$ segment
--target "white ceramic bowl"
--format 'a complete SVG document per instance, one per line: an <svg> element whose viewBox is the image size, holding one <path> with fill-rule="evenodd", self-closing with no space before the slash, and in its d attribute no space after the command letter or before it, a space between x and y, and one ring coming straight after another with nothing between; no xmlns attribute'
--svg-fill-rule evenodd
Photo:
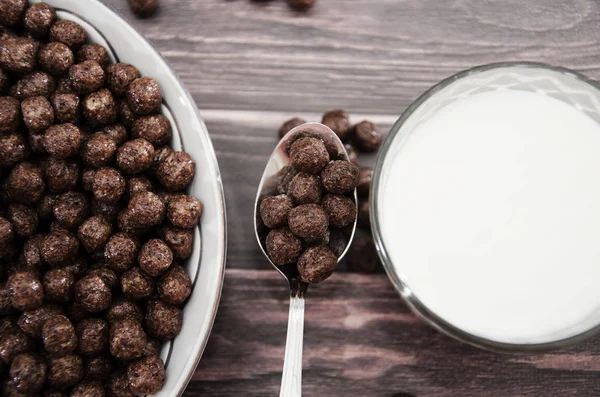
<svg viewBox="0 0 600 397"><path fill-rule="evenodd" d="M207 129L191 96L167 62L151 44L112 9L97 0L43 0L57 9L58 18L76 21L87 30L89 40L104 45L109 51L113 62L123 62L135 65L143 75L155 78L161 87L164 97L162 113L172 121L174 135L172 145L174 149L187 151L196 162L196 176L188 191L204 203L204 212L200 226L195 231L194 252L185 265L194 285L192 294L184 309L184 318L181 333L171 342L165 345L161 354L166 363L167 381L157 396L166 397L180 396L189 382L205 348L215 317L221 292L225 266L226 236L225 208L222 184L216 157ZM42 0L32 0L36 3Z"/></svg>

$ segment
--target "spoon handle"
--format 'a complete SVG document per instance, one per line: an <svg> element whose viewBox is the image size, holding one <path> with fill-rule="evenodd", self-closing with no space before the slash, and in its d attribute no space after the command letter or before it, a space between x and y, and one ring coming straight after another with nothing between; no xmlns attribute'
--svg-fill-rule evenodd
<svg viewBox="0 0 600 397"><path fill-rule="evenodd" d="M281 386L280 397L301 397L302 371L303 331L304 333L304 316L305 300L303 295L299 295L292 294L290 301L290 306L286 346L284 364L282 381Z"/></svg>

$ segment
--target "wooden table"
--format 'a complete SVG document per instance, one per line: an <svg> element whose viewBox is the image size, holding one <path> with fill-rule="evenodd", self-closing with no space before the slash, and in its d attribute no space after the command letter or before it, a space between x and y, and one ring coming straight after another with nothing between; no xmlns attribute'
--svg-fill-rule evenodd
<svg viewBox="0 0 600 397"><path fill-rule="evenodd" d="M358 120L369 117L385 131L412 101L434 83L456 72L480 64L510 60L538 61L573 68L599 80L600 2L589 0L321 0L317 7L307 14L292 13L283 1L163 0L160 15L150 20L135 20L123 0L107 0L153 42L174 67L193 94L210 131L218 157L227 195L229 245L226 277L220 308L208 347L185 395L190 396L278 396L283 360L289 295L285 281L267 264L254 241L252 211L255 190L266 161L277 141L276 130L285 119L298 115L317 122L322 111L342 106ZM304 354L304 396L420 396L600 396L600 338L553 354L514 356L493 354L464 345L434 331L410 313L384 274L364 275L339 272L328 282L308 291Z"/></svg>

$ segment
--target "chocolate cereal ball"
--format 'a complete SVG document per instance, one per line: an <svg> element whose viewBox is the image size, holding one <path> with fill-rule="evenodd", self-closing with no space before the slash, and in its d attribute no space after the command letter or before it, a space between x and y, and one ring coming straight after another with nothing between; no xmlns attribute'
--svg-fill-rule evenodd
<svg viewBox="0 0 600 397"><path fill-rule="evenodd" d="M71 397L104 397L105 393L104 388L101 382L95 381L85 381L80 383L74 387L71 393Z"/></svg>
<svg viewBox="0 0 600 397"><path fill-rule="evenodd" d="M18 310L23 311L36 309L42 305L44 297L43 287L40 281L33 273L25 271L21 271L14 273L8 278L7 285L9 289L12 308L13 307Z"/></svg>
<svg viewBox="0 0 600 397"><path fill-rule="evenodd" d="M304 11L311 8L315 5L316 1L317 0L288 0L288 4L293 8L297 10Z"/></svg>
<svg viewBox="0 0 600 397"><path fill-rule="evenodd" d="M134 121L137 119L137 115L132 111L126 99L122 97L117 103L119 110L120 120L122 124L129 128L133 125Z"/></svg>
<svg viewBox="0 0 600 397"><path fill-rule="evenodd" d="M116 371L116 364L114 358L108 354L104 354L94 357L86 358L85 363L85 377L87 380L106 381L111 374Z"/></svg>
<svg viewBox="0 0 600 397"><path fill-rule="evenodd" d="M147 337L140 323L131 318L126 318L112 324L110 328L110 339L109 343L110 347L110 351L113 356L121 360L130 360L138 358L143 355Z"/></svg>
<svg viewBox="0 0 600 397"><path fill-rule="evenodd" d="M98 318L93 318L91 319L84 319L77 325L76 330L78 341L78 352L84 356L96 356L108 350L109 340L109 326L105 320Z"/></svg>
<svg viewBox="0 0 600 397"><path fill-rule="evenodd" d="M21 253L19 257L19 264L26 269L39 270L44 270L45 264L41 255L41 244L46 235L41 234L37 234L32 236L26 240L23 246Z"/></svg>
<svg viewBox="0 0 600 397"><path fill-rule="evenodd" d="M103 218L98 216L94 216L84 221L78 230L78 236L83 247L89 252L93 252L102 249L110 237L112 232L111 225Z"/></svg>
<svg viewBox="0 0 600 397"><path fill-rule="evenodd" d="M167 218L173 225L182 228L193 228L199 223L203 210L203 205L199 200L192 196L188 195L178 195L173 197L168 201L167 210Z"/></svg>
<svg viewBox="0 0 600 397"><path fill-rule="evenodd" d="M71 80L68 75L66 75L57 79L56 84L56 88L55 93L75 93L75 92L72 86Z"/></svg>
<svg viewBox="0 0 600 397"><path fill-rule="evenodd" d="M43 386L46 380L47 364L40 356L30 353L24 353L15 357L11 364L10 369L9 376L19 393L25 394L38 392Z"/></svg>
<svg viewBox="0 0 600 397"><path fill-rule="evenodd" d="M330 225L334 227L341 228L350 225L356 220L357 214L357 206L351 198L342 195L328 194L322 199L321 205L328 215Z"/></svg>
<svg viewBox="0 0 600 397"><path fill-rule="evenodd" d="M91 60L97 62L102 68L106 68L110 62L109 56L108 52L105 47L97 43L90 43L82 46L77 53L77 62L80 63Z"/></svg>
<svg viewBox="0 0 600 397"><path fill-rule="evenodd" d="M129 382L126 371L115 372L108 380L105 386L107 393L109 397L135 397L136 395L130 390L129 386Z"/></svg>
<svg viewBox="0 0 600 397"><path fill-rule="evenodd" d="M30 206L24 204L12 203L8 205L7 214L7 219L13 224L15 233L18 237L28 237L34 234L38 226L38 217L36 211Z"/></svg>
<svg viewBox="0 0 600 397"><path fill-rule="evenodd" d="M85 44L86 38L86 32L80 25L72 21L66 20L59 20L50 28L50 42L60 42L68 46L72 49L76 49Z"/></svg>
<svg viewBox="0 0 600 397"><path fill-rule="evenodd" d="M94 134L83 143L81 151L81 157L86 165L97 168L109 165L114 161L117 149L117 143L108 135L102 132L99 132Z"/></svg>
<svg viewBox="0 0 600 397"><path fill-rule="evenodd" d="M36 211L40 220L49 221L53 216L53 208L55 203L57 199L57 195L48 195L43 195L36 205Z"/></svg>
<svg viewBox="0 0 600 397"><path fill-rule="evenodd" d="M29 158L30 152L27 141L23 135L18 133L13 133L5 135L0 135L0 167L11 167L20 162Z"/></svg>
<svg viewBox="0 0 600 397"><path fill-rule="evenodd" d="M103 218L113 225L116 222L118 214L121 208L118 203L109 203L97 200L96 198L92 198L92 216L99 216Z"/></svg>
<svg viewBox="0 0 600 397"><path fill-rule="evenodd" d="M373 175L373 169L366 167L360 169L359 176L359 182L357 186L357 192L360 197L367 197L369 196Z"/></svg>
<svg viewBox="0 0 600 397"><path fill-rule="evenodd" d="M172 265L159 280L157 284L157 291L160 298L162 300L173 305L180 305L184 303L192 293L192 284L189 276L181 265Z"/></svg>
<svg viewBox="0 0 600 397"><path fill-rule="evenodd" d="M274 264L279 266L295 262L302 251L302 241L297 237L287 228L281 228L270 231L266 239L266 250L271 260Z"/></svg>
<svg viewBox="0 0 600 397"><path fill-rule="evenodd" d="M308 242L315 242L321 240L326 236L329 225L328 215L321 206L314 204L305 204L294 208L290 213L288 219L288 224L291 231L297 236Z"/></svg>
<svg viewBox="0 0 600 397"><path fill-rule="evenodd" d="M286 121L280 128L278 133L280 138L282 138L290 131L294 128L303 124L307 122L306 121L300 118L293 118L291 119Z"/></svg>
<svg viewBox="0 0 600 397"><path fill-rule="evenodd" d="M66 264L72 261L76 254L79 248L79 242L77 238L65 230L58 230L48 234L42 242L41 249L43 259L53 267Z"/></svg>
<svg viewBox="0 0 600 397"><path fill-rule="evenodd" d="M54 110L55 122L58 123L70 123L75 124L79 123L80 117L80 100L77 94L70 93L55 93L51 98L50 102Z"/></svg>
<svg viewBox="0 0 600 397"><path fill-rule="evenodd" d="M296 204L302 204L319 203L321 200L323 189L320 179L317 175L301 172L293 177L289 185L288 194Z"/></svg>
<svg viewBox="0 0 600 397"><path fill-rule="evenodd" d="M42 328L46 321L52 317L63 314L62 310L57 304L45 304L42 306L33 310L23 312L18 319L17 323L20 329L28 336L33 339L40 340L42 339Z"/></svg>
<svg viewBox="0 0 600 397"><path fill-rule="evenodd" d="M328 192L339 194L343 194L351 192L352 190L356 188L359 182L359 169L356 165L346 161L331 161L321 173L321 178L323 185Z"/></svg>
<svg viewBox="0 0 600 397"><path fill-rule="evenodd" d="M161 223L165 216L166 210L165 205L157 194L150 192L143 192L134 196L129 203L128 208L128 216L133 226L138 227L148 227L157 225Z"/></svg>
<svg viewBox="0 0 600 397"><path fill-rule="evenodd" d="M82 108L84 119L88 122L90 126L100 126L116 122L118 117L118 110L116 102L114 98L108 89L103 89L90 94L83 101Z"/></svg>
<svg viewBox="0 0 600 397"><path fill-rule="evenodd" d="M117 96L122 96L126 95L129 85L135 80L141 77L141 76L137 68L129 64L123 63L118 63L107 66L106 70L107 76L107 87Z"/></svg>
<svg viewBox="0 0 600 397"><path fill-rule="evenodd" d="M123 144L118 150L116 160L118 167L126 173L131 174L140 173L147 170L152 165L154 156L154 148L151 143L144 139L138 138Z"/></svg>
<svg viewBox="0 0 600 397"><path fill-rule="evenodd" d="M48 319L44 324L42 328L42 337L45 349L49 354L57 357L61 357L72 353L76 348L78 343L78 339L73 325L67 317L63 315L55 315Z"/></svg>
<svg viewBox="0 0 600 397"><path fill-rule="evenodd" d="M135 14L140 17L148 17L153 15L157 10L159 6L159 0L128 0L131 11Z"/></svg>
<svg viewBox="0 0 600 397"><path fill-rule="evenodd" d="M0 67L6 71L21 73L29 72L33 70L36 64L36 60L39 48L39 44L34 40L23 37L8 37L0 41ZM0 19L2 14L0 11Z"/></svg>
<svg viewBox="0 0 600 397"><path fill-rule="evenodd" d="M125 233L118 233L110 237L110 238L106 244L104 251L104 256L107 263L112 269L118 272L123 272L129 269L135 262L135 261L139 247L139 242L135 236Z"/></svg>
<svg viewBox="0 0 600 397"><path fill-rule="evenodd" d="M143 116L135 121L132 126L132 138L143 138L150 142L152 145L159 146L168 144L172 137L172 130L170 122L165 116L156 113L155 115Z"/></svg>
<svg viewBox="0 0 600 397"><path fill-rule="evenodd" d="M36 201L40 199L43 193L45 186L41 170L39 167L28 162L23 162L18 164L12 169L7 181L6 189L11 200L28 204Z"/></svg>
<svg viewBox="0 0 600 397"><path fill-rule="evenodd" d="M47 374L48 385L53 388L60 390L65 390L70 388L79 383L84 377L84 364L83 359L79 356L70 354L62 357L50 357L48 360L48 376Z"/></svg>
<svg viewBox="0 0 600 397"><path fill-rule="evenodd" d="M116 203L121 197L125 191L126 184L125 180L119 171L113 168L106 167L98 170L94 175L93 192L95 198L100 201L110 203Z"/></svg>
<svg viewBox="0 0 600 397"><path fill-rule="evenodd" d="M125 127L121 124L115 124L109 125L104 127L102 131L109 136L116 142L117 146L120 146L128 140L128 133Z"/></svg>
<svg viewBox="0 0 600 397"><path fill-rule="evenodd" d="M88 216L90 211L90 206L87 198L83 193L75 191L70 191L59 196L54 206L53 211L54 217L58 224L70 230L74 230L79 227Z"/></svg>
<svg viewBox="0 0 600 397"><path fill-rule="evenodd" d="M268 228L272 229L287 225L287 218L294 205L290 197L286 195L279 195L277 196L267 197L261 201L260 208L260 213L262 221Z"/></svg>
<svg viewBox="0 0 600 397"><path fill-rule="evenodd" d="M130 363L127 369L127 376L129 380L129 389L135 393L142 394L152 394L160 390L164 384L165 380L165 371L164 364L158 356L154 355L145 357Z"/></svg>
<svg viewBox="0 0 600 397"><path fill-rule="evenodd" d="M143 245L138 256L138 263L141 269L147 274L155 277L159 276L170 267L173 261L173 254L167 244L163 241L159 239L152 239Z"/></svg>
<svg viewBox="0 0 600 397"><path fill-rule="evenodd" d="M28 5L28 0L4 0L0 2L0 24L6 27L12 27L18 25L21 21Z"/></svg>
<svg viewBox="0 0 600 397"><path fill-rule="evenodd" d="M44 133L43 144L44 148L49 154L58 158L67 158L76 155L81 144L82 135L78 127L70 123L66 123L52 126Z"/></svg>
<svg viewBox="0 0 600 397"><path fill-rule="evenodd" d="M154 282L152 278L144 273L140 268L136 266L123 273L121 280L121 289L126 298L133 300L138 300L147 299L154 294Z"/></svg>
<svg viewBox="0 0 600 397"><path fill-rule="evenodd" d="M10 364L16 356L22 353L33 351L34 347L35 347L32 341L17 327L11 323L9 327L6 331L0 333L0 356L0 360L5 364Z"/></svg>
<svg viewBox="0 0 600 397"><path fill-rule="evenodd" d="M148 115L159 111L162 101L162 93L158 84L152 77L142 77L131 82L127 90L127 101L133 112L139 115Z"/></svg>
<svg viewBox="0 0 600 397"><path fill-rule="evenodd" d="M38 61L41 68L45 71L55 76L61 76L67 73L74 63L74 56L72 50L63 43L53 42L42 46L39 52Z"/></svg>
<svg viewBox="0 0 600 397"><path fill-rule="evenodd" d="M0 217L0 246L5 246L11 244L14 238L15 232L14 227L6 218Z"/></svg>
<svg viewBox="0 0 600 397"><path fill-rule="evenodd" d="M152 182L147 177L142 175L143 176L136 176L130 177L127 183L127 194L130 198L134 196L139 193L148 192L152 192L155 190Z"/></svg>
<svg viewBox="0 0 600 397"><path fill-rule="evenodd" d="M113 304L109 309L106 316L109 323L112 324L121 320L126 319L131 319L140 324L143 320L143 313L141 308L135 303L131 301L123 299L120 299L113 303Z"/></svg>
<svg viewBox="0 0 600 397"><path fill-rule="evenodd" d="M50 269L44 274L43 281L43 285L46 299L58 302L67 302L72 299L73 289L75 282L75 278L72 272L64 269Z"/></svg>
<svg viewBox="0 0 600 397"><path fill-rule="evenodd" d="M103 86L105 79L105 75L104 71L98 62L94 61L85 61L81 63L73 65L69 70L69 76L73 90L79 94L89 94L98 90Z"/></svg>
<svg viewBox="0 0 600 397"><path fill-rule="evenodd" d="M80 173L80 166L76 161L68 159L60 159L53 157L49 157L45 163L44 174L48 190L53 193L63 193L75 189L79 179Z"/></svg>
<svg viewBox="0 0 600 397"><path fill-rule="evenodd" d="M340 109L335 109L337 110L332 110L324 114L322 119L322 123L328 127L343 141L349 137L351 130L350 122L348 113Z"/></svg>
<svg viewBox="0 0 600 397"><path fill-rule="evenodd" d="M34 97L28 98L21 103L21 107L24 123L29 130L33 132L38 132L49 128L54 122L54 111L49 101L45 98L41 96Z"/></svg>
<svg viewBox="0 0 600 397"><path fill-rule="evenodd" d="M110 288L100 276L96 275L89 275L84 277L76 283L74 289L76 302L80 304L86 310L92 313L97 313L105 310L111 305L112 294Z"/></svg>
<svg viewBox="0 0 600 397"><path fill-rule="evenodd" d="M165 157L158 165L156 172L156 176L163 187L169 191L179 191L185 189L191 182L195 175L195 163L191 157L185 152L172 152Z"/></svg>
<svg viewBox="0 0 600 397"><path fill-rule="evenodd" d="M185 229L169 226L165 226L159 229L159 235L168 245L174 254L174 257L178 259L186 259L191 255L193 248L193 238L194 234L192 229Z"/></svg>
<svg viewBox="0 0 600 397"><path fill-rule="evenodd" d="M374 124L368 121L363 121L353 127L353 141L356 147L362 152L373 152L379 149L383 141L383 135L377 128Z"/></svg>
<svg viewBox="0 0 600 397"><path fill-rule="evenodd" d="M20 102L16 99L12 97L4 96L6 97L0 97L0 133L9 133L16 132L22 119L21 115L21 111Z"/></svg>
<svg viewBox="0 0 600 397"><path fill-rule="evenodd" d="M49 98L55 90L55 83L53 78L47 73L39 71L35 71L26 75L15 84L11 90L12 95L16 98L22 101L28 98L39 96Z"/></svg>
<svg viewBox="0 0 600 397"><path fill-rule="evenodd" d="M155 153L153 161L153 164L150 170L151 175L156 175L156 172L160 163L165 159L167 158L167 156L173 152L171 148L168 146L164 146L156 148L155 149Z"/></svg>
<svg viewBox="0 0 600 397"><path fill-rule="evenodd" d="M298 259L298 270L303 281L313 284L319 283L330 277L333 273L337 264L337 258L330 249L324 246L309 247Z"/></svg>
<svg viewBox="0 0 600 397"><path fill-rule="evenodd" d="M115 272L103 263L97 263L96 265L92 266L89 270L87 274L90 275L97 275L102 278L102 279L111 290L115 290L119 283L119 277L116 272Z"/></svg>
<svg viewBox="0 0 600 397"><path fill-rule="evenodd" d="M16 310L12 306L10 296L10 291L8 287L5 282L0 283L0 316L4 316L12 314Z"/></svg>
<svg viewBox="0 0 600 397"><path fill-rule="evenodd" d="M295 141L290 147L289 153L292 162L299 170L310 173L318 173L329 163L329 154L322 140L310 137L304 137Z"/></svg>
<svg viewBox="0 0 600 397"><path fill-rule="evenodd" d="M182 325L183 317L183 312L176 307L160 300L149 301L147 305L145 320L146 327L150 335L162 341L170 340L179 334Z"/></svg>
<svg viewBox="0 0 600 397"><path fill-rule="evenodd" d="M57 16L54 8L46 3L37 3L28 8L25 14L23 22L26 30L33 36L39 38L43 38L48 35L51 27L57 20Z"/></svg>

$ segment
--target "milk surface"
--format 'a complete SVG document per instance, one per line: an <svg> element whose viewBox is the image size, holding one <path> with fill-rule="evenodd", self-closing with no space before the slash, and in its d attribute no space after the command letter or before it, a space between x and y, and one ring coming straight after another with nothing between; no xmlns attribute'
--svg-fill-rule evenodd
<svg viewBox="0 0 600 397"><path fill-rule="evenodd" d="M600 127L589 117L572 106L542 94L520 91L494 91L471 96L445 106L425 122L416 127L402 144L392 146L386 158L377 195L382 239L399 277L424 305L444 320L473 335L504 343L541 343L559 340L578 334L600 324Z"/></svg>

